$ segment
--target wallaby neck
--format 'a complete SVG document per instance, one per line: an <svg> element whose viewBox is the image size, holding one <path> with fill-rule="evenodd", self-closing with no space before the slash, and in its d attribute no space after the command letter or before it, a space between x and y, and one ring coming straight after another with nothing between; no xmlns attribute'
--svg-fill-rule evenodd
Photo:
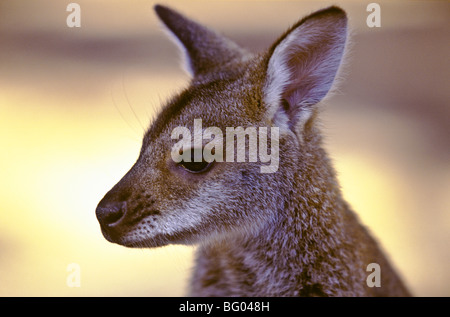
<svg viewBox="0 0 450 317"><path fill-rule="evenodd" d="M199 248L197 258L197 267L192 280L191 295L240 296L409 296L409 293L375 241L365 229L343 199L333 169L325 152L319 146L310 151L300 154L298 168L292 176L292 186L279 202L277 210L270 210L272 216L254 230L238 231L204 243ZM367 287L367 265L373 262L379 264L383 271L381 278L382 288Z"/></svg>
<svg viewBox="0 0 450 317"><path fill-rule="evenodd" d="M315 164L305 159L300 164L298 172L294 176L291 190L284 194L284 201L280 202L279 210L272 211L273 216L256 231L251 231L240 234L232 234L203 247L204 256L214 259L212 264L215 270L223 270L225 276L222 278L240 279L240 273L245 272L247 283L264 295L309 296L338 295L346 295L345 291L358 292L357 285L361 288L360 275L352 273L353 265L363 267L356 261L355 246L349 246L354 232L347 232L347 221L352 225L355 220L342 198L333 171L324 151L316 151L315 156L310 158ZM339 280L330 280L336 271L347 276ZM287 289L286 285L292 285L292 278L299 286Z"/></svg>

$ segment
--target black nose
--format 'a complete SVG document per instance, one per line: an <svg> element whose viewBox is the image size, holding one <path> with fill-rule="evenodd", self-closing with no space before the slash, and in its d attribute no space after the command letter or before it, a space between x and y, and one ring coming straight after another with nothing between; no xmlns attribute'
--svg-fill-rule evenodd
<svg viewBox="0 0 450 317"><path fill-rule="evenodd" d="M132 202L132 193L136 191L136 163L113 188L109 190L99 203L96 209L96 216L100 224L101 229L104 236L108 241L120 243L121 239L128 229L127 223L132 213L130 209Z"/></svg>
<svg viewBox="0 0 450 317"><path fill-rule="evenodd" d="M96 209L96 215L99 222L102 227L111 227L118 224L125 214L126 208L126 202L120 202L118 203L114 203L104 206L100 203Z"/></svg>
<svg viewBox="0 0 450 317"><path fill-rule="evenodd" d="M98 205L96 209L96 216L99 222L103 234L106 239L112 242L116 242L121 234L121 223L123 222L127 212L127 199L130 195L122 190L123 191L118 190L118 187L115 187L105 195Z"/></svg>

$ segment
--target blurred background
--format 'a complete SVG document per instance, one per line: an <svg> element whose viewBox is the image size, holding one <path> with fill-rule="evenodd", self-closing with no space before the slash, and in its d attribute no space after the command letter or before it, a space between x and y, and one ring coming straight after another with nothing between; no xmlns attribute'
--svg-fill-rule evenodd
<svg viewBox="0 0 450 317"><path fill-rule="evenodd" d="M95 215L96 205L106 192L120 179L136 160L144 131L163 100L187 85L188 77L181 69L178 50L161 29L152 8L155 2L138 0L119 1L78 0L81 10L81 28L69 28L66 24L68 1L20 0L1 0L0 8L0 296L184 296L192 264L194 247L171 246L152 250L130 249L108 243L102 236ZM352 48L339 94L329 99L322 120L327 147L335 163L345 196L365 224L376 236L416 296L450 296L450 104L450 3L445 1L377 1L381 7L381 28L369 28L366 24L368 1L196 1L160 1L217 30L254 51L266 49L283 32L305 14L333 4L339 5L348 12L353 33ZM81 287L69 287L66 282L70 262L80 266Z"/></svg>

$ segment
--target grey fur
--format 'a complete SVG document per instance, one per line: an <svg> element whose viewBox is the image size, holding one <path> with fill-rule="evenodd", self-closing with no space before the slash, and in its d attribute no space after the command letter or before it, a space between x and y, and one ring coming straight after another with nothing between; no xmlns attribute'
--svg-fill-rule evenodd
<svg viewBox="0 0 450 317"><path fill-rule="evenodd" d="M104 236L109 241L130 247L158 247L172 243L185 244L198 244L196 264L191 280L190 295L199 296L405 296L410 295L374 240L343 199L332 164L322 147L322 140L316 120L318 105L331 88L343 56L347 31L347 17L340 8L332 7L317 12L299 21L265 52L254 56L231 41L166 7L155 6L157 14L184 47L193 78L188 88L168 102L146 133L138 160L122 180L108 192L99 204L96 211ZM174 142L169 136L176 126L191 127L195 118L201 118L204 126L216 126L225 131L225 127L280 126L280 165L277 173L261 174L258 163L217 162L207 172L194 174L170 160L170 151ZM374 262L381 266L381 287L368 288L366 266Z"/></svg>

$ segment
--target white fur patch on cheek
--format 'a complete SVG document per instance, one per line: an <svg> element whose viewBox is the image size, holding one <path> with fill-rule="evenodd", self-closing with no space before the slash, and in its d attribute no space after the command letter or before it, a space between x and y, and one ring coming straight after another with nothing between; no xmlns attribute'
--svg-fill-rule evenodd
<svg viewBox="0 0 450 317"><path fill-rule="evenodd" d="M223 193L225 189L221 184L209 184L204 188L199 188L195 193L191 193L193 198L186 201L182 206L169 210L165 210L156 216L150 216L142 220L140 224L132 231L128 235L126 239L131 243L139 243L153 238L159 236L175 236L180 233L184 234L189 231L196 232L202 232L204 223L208 223L208 219L212 212L217 208L218 200L223 200L223 204L226 201L217 197L224 197ZM204 235L210 232L203 232ZM184 241L187 243L190 241Z"/></svg>

